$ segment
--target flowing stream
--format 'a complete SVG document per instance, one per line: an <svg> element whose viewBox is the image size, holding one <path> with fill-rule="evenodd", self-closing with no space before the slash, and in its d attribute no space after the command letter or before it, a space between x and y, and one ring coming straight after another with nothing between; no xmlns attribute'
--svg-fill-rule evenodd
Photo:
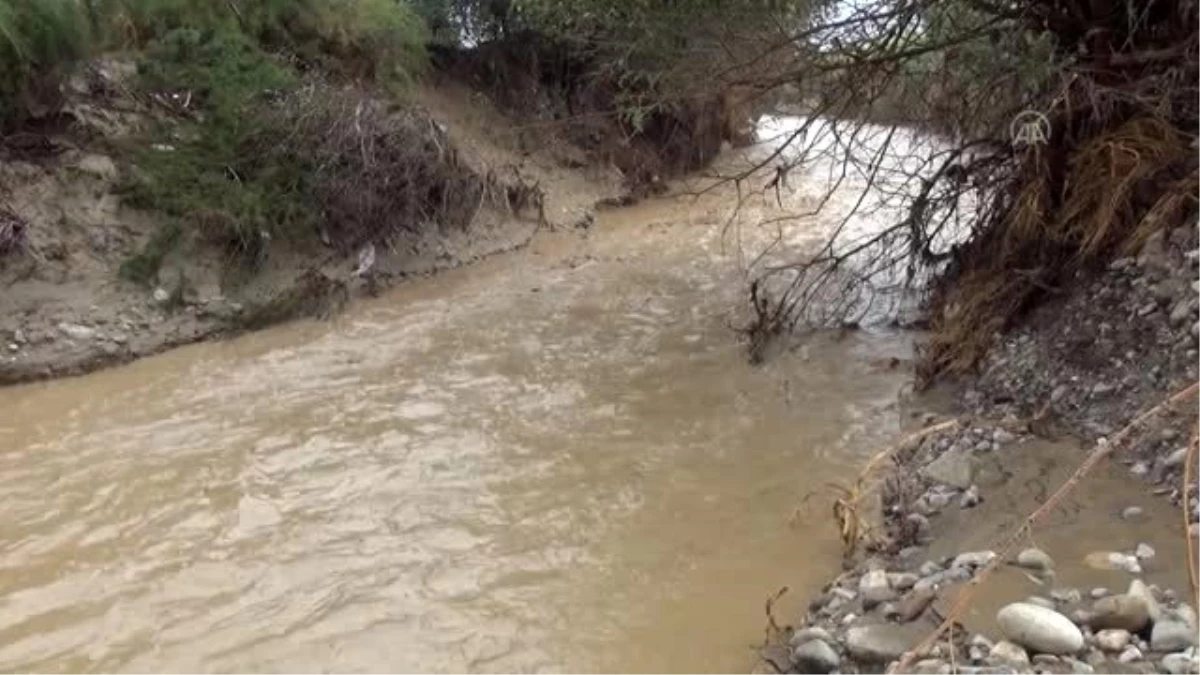
<svg viewBox="0 0 1200 675"><path fill-rule="evenodd" d="M840 567L840 548L828 508L831 482L850 480L867 457L894 439L901 423L896 396L908 383L909 336L878 330L816 335L764 367L750 366L735 330L743 302L738 249L729 242L721 193L697 200L656 200L600 216L589 234L542 235L528 249L402 287L325 322L295 322L228 341L196 345L92 375L0 391L0 669L8 671L746 671L764 632L764 599L788 585L778 612L786 618Z"/></svg>

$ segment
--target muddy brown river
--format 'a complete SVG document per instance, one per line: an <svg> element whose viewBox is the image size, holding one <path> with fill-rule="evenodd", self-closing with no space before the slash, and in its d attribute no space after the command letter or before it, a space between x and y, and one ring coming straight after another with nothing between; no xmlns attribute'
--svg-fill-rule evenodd
<svg viewBox="0 0 1200 675"><path fill-rule="evenodd" d="M99 374L0 391L0 671L747 671L764 632L764 598L789 585L778 614L788 616L839 569L840 551L828 512L827 483L851 478L866 458L895 438L901 421L896 395L908 386L907 370L880 364L909 357L909 335L876 331L816 336L764 368L750 366L734 330L742 302L738 251L722 236L724 212L712 200L651 202L600 217L589 235L545 235L526 250L402 287L326 322L297 322L227 341L188 347ZM817 496L789 528L793 511L813 492ZM996 531L1022 504L989 519Z"/></svg>
<svg viewBox="0 0 1200 675"><path fill-rule="evenodd" d="M542 236L530 249L403 287L375 300L357 303L334 321L294 323L224 342L193 346L85 377L0 391L0 543L0 670L145 671L440 671L745 670L763 633L765 596L789 584L784 611L839 567L839 548L825 508L793 530L786 522L806 494L847 475L896 430L895 399L907 376L875 365L884 357L908 355L905 336L870 332L820 339L764 369L750 366L731 324L741 300L734 254L722 242L719 211L659 201L601 218L590 236Z"/></svg>

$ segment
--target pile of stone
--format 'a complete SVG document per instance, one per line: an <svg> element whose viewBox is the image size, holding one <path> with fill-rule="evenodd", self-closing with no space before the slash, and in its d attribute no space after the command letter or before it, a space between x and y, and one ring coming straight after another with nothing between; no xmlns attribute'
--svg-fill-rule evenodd
<svg viewBox="0 0 1200 675"><path fill-rule="evenodd" d="M1175 674L1200 672L1196 611L1172 592L1134 579L1125 593L1113 594L1098 588L1086 592L1057 586L1047 597L1037 596L1003 606L996 614L999 635L987 636L958 630L925 653L915 655L911 673L1027 673L1162 672ZM996 557L994 551L966 552L940 561L907 562L901 557L888 569L870 562L841 577L811 602L802 626L763 650L758 672L832 673L879 672L903 657L930 634L958 590ZM1026 549L1008 563L1036 575L1051 572L1054 561L1040 549Z"/></svg>

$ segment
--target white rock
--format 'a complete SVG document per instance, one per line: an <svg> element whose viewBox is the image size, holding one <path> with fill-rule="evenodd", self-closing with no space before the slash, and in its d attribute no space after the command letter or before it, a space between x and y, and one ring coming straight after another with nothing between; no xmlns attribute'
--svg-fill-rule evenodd
<svg viewBox="0 0 1200 675"><path fill-rule="evenodd" d="M886 571L879 569L869 571L861 577L859 584L859 592L865 602L876 604L896 597L895 591L891 588Z"/></svg>
<svg viewBox="0 0 1200 675"><path fill-rule="evenodd" d="M1155 556L1155 550L1144 542L1137 545L1135 553L1135 557L1140 561L1148 560Z"/></svg>
<svg viewBox="0 0 1200 675"><path fill-rule="evenodd" d="M1030 662L1028 655L1025 649L1019 645L1007 640L1003 640L998 642L991 648L990 657L994 660L1019 668L1028 666Z"/></svg>
<svg viewBox="0 0 1200 675"><path fill-rule="evenodd" d="M1142 652L1135 646L1129 645L1118 657L1118 661L1122 663L1129 663L1141 660L1143 656Z"/></svg>
<svg viewBox="0 0 1200 675"><path fill-rule="evenodd" d="M1200 672L1200 661L1193 655L1186 652L1182 652L1165 655L1160 663L1161 671L1175 675L1182 675L1186 673L1195 673Z"/></svg>
<svg viewBox="0 0 1200 675"><path fill-rule="evenodd" d="M161 305L166 303L170 300L170 295L168 291L160 286L154 289L152 296L156 303Z"/></svg>
<svg viewBox="0 0 1200 675"><path fill-rule="evenodd" d="M1195 613L1190 606L1184 604L1168 610L1160 608L1160 615L1154 624L1151 632L1150 649L1157 652L1170 652L1179 651L1197 644L1197 622Z"/></svg>
<svg viewBox="0 0 1200 675"><path fill-rule="evenodd" d="M1162 466L1165 468L1173 468L1178 466L1182 466L1186 458L1187 451L1187 447L1182 447L1175 450L1162 461Z"/></svg>
<svg viewBox="0 0 1200 675"><path fill-rule="evenodd" d="M1123 520L1135 520L1141 518L1145 512L1140 506L1129 506L1122 511L1121 516Z"/></svg>
<svg viewBox="0 0 1200 675"><path fill-rule="evenodd" d="M88 340L94 338L96 333L95 329L83 325L65 322L61 322L57 326L60 332L72 339L81 340Z"/></svg>
<svg viewBox="0 0 1200 675"><path fill-rule="evenodd" d="M1105 629L1096 633L1095 640L1096 644L1102 649L1109 652L1119 652L1129 645L1131 637L1129 631L1122 629Z"/></svg>
<svg viewBox="0 0 1200 675"><path fill-rule="evenodd" d="M977 486L972 485L960 496L959 507L965 509L972 508L980 503L982 499L979 493Z"/></svg>
<svg viewBox="0 0 1200 675"><path fill-rule="evenodd" d="M1083 635L1078 627L1067 617L1056 611L1028 603L1014 603L1001 608L997 614L997 622L1004 636L1014 642L1036 652L1054 654L1067 654L1079 651L1084 645Z"/></svg>
<svg viewBox="0 0 1200 675"><path fill-rule="evenodd" d="M1028 548L1021 551L1016 558L1016 562L1017 566L1037 571L1046 571L1054 568L1054 563L1052 558L1046 553L1040 549L1036 548Z"/></svg>
<svg viewBox="0 0 1200 675"><path fill-rule="evenodd" d="M990 563L997 556L994 551L987 550L981 551L962 553L955 557L952 564L953 567L969 567L980 568Z"/></svg>
<svg viewBox="0 0 1200 675"><path fill-rule="evenodd" d="M894 589L898 591L904 591L913 587L920 578L919 575L912 573L888 573L887 578L889 585Z"/></svg>

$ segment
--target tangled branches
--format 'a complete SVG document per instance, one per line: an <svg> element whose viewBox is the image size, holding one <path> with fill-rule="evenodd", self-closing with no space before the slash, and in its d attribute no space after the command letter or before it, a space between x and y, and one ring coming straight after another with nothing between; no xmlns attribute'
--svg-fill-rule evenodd
<svg viewBox="0 0 1200 675"><path fill-rule="evenodd" d="M752 351L800 323L822 325L894 320L917 308L925 312L933 332L918 369L925 382L940 374L968 369L982 356L993 334L1075 273L1136 249L1152 231L1189 222L1197 214L1197 2L1095 5L1038 0L1005 3L878 0L824 19L796 34L787 46L801 54L793 65L752 82L761 89L791 84L803 116L780 128L771 153L750 169L724 178L740 184L756 181L765 167L811 185L827 228L824 244L801 259L762 255L750 288L756 317L750 329ZM1024 109L1044 115L1048 136L1043 144L1013 144L1011 121ZM774 220L808 224L809 211Z"/></svg>

